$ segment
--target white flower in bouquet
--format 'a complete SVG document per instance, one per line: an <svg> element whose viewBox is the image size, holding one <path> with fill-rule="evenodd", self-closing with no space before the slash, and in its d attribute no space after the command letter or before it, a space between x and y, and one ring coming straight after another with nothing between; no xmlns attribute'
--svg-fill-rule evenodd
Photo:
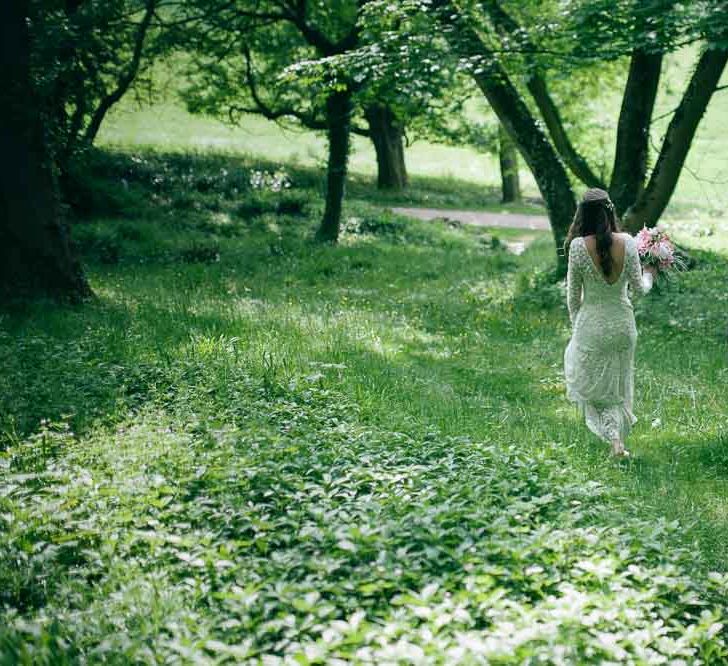
<svg viewBox="0 0 728 666"><path fill-rule="evenodd" d="M665 240L661 240L657 247L657 254L659 259L664 262L668 261L669 263L674 257L674 247L669 241Z"/></svg>

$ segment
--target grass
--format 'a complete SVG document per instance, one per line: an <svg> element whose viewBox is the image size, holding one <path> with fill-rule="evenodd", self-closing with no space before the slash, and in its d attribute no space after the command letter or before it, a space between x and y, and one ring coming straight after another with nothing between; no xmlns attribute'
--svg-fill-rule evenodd
<svg viewBox="0 0 728 666"><path fill-rule="evenodd" d="M113 148L191 152L226 152L247 155L255 160L295 167L320 168L326 163L326 143L324 134L292 129L283 129L274 123L255 116L246 116L243 126L233 128L213 119L191 115L170 100L151 107L139 108L122 104L111 114L99 138L100 145ZM444 146L417 141L407 151L408 167L414 186L407 194L390 196L386 200L394 204L418 203L451 208L463 207L473 208L488 207L498 204L500 181L497 158L470 150ZM357 188L357 183L368 184L376 177L376 162L373 148L367 139L356 136L352 138L350 168L353 176L351 188ZM538 195L531 176L523 173L526 195L534 197Z"/></svg>
<svg viewBox="0 0 728 666"><path fill-rule="evenodd" d="M106 660L112 663L345 663L659 663L659 658L718 664L728 659L726 630L721 623L728 587L725 565L728 542L725 289L727 256L698 252L699 266L671 288L652 294L638 305L637 424L631 463L612 463L563 398L562 354L569 333L562 286L549 281L552 241L541 233L520 258L491 240L504 232L407 221L360 200L349 202L341 245L323 248L309 241L321 208L311 170L290 168L291 188L251 190L250 172L268 167L233 158L136 153L97 156L89 189L76 194L87 217L74 227L98 300L80 308L21 303L0 317L0 474L0 663L56 664Z"/></svg>

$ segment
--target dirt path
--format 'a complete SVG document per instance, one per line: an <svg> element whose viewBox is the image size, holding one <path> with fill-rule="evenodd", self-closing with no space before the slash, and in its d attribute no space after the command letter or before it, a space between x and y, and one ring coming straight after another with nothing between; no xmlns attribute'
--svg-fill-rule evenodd
<svg viewBox="0 0 728 666"><path fill-rule="evenodd" d="M423 220L443 219L459 221L464 224L491 227L504 227L535 230L550 230L547 216L510 213L498 213L479 211L468 211L424 208L412 208L396 207L391 210L396 213Z"/></svg>

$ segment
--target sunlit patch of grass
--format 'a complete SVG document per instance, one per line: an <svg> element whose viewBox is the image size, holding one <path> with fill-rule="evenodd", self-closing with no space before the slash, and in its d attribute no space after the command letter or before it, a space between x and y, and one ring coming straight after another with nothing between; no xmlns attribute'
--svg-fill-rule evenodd
<svg viewBox="0 0 728 666"><path fill-rule="evenodd" d="M212 118L190 114L173 101L162 102L150 108L139 108L130 100L123 100L112 111L102 127L98 142L107 148L144 151L159 149L178 153L201 152L243 154L260 163L268 161L309 168L324 165L326 157L326 133L283 129L277 124L256 116L245 116L240 127L232 128ZM463 206L468 199L497 203L499 196L499 174L497 157L470 149L440 145L419 141L407 148L408 169L412 179L412 196L425 205L449 207ZM363 137L353 136L350 163L352 192L358 197L358 184L365 184L367 193L375 193L376 160L372 143ZM522 173L523 186L528 195L537 196L534 180L525 168ZM411 201L406 193L402 198L392 197L389 201ZM465 192L471 193L471 197L457 198Z"/></svg>

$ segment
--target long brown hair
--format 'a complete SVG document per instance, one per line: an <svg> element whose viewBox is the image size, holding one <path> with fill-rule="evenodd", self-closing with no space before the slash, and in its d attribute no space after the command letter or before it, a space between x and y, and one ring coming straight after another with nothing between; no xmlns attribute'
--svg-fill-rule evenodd
<svg viewBox="0 0 728 666"><path fill-rule="evenodd" d="M592 235L596 236L596 249L602 271L607 278L611 275L613 264L610 250L613 240L612 235L620 231L614 206L607 192L598 188L590 188L584 195L578 206L574 219L569 229L564 245L565 251L568 257L569 247L574 238Z"/></svg>

